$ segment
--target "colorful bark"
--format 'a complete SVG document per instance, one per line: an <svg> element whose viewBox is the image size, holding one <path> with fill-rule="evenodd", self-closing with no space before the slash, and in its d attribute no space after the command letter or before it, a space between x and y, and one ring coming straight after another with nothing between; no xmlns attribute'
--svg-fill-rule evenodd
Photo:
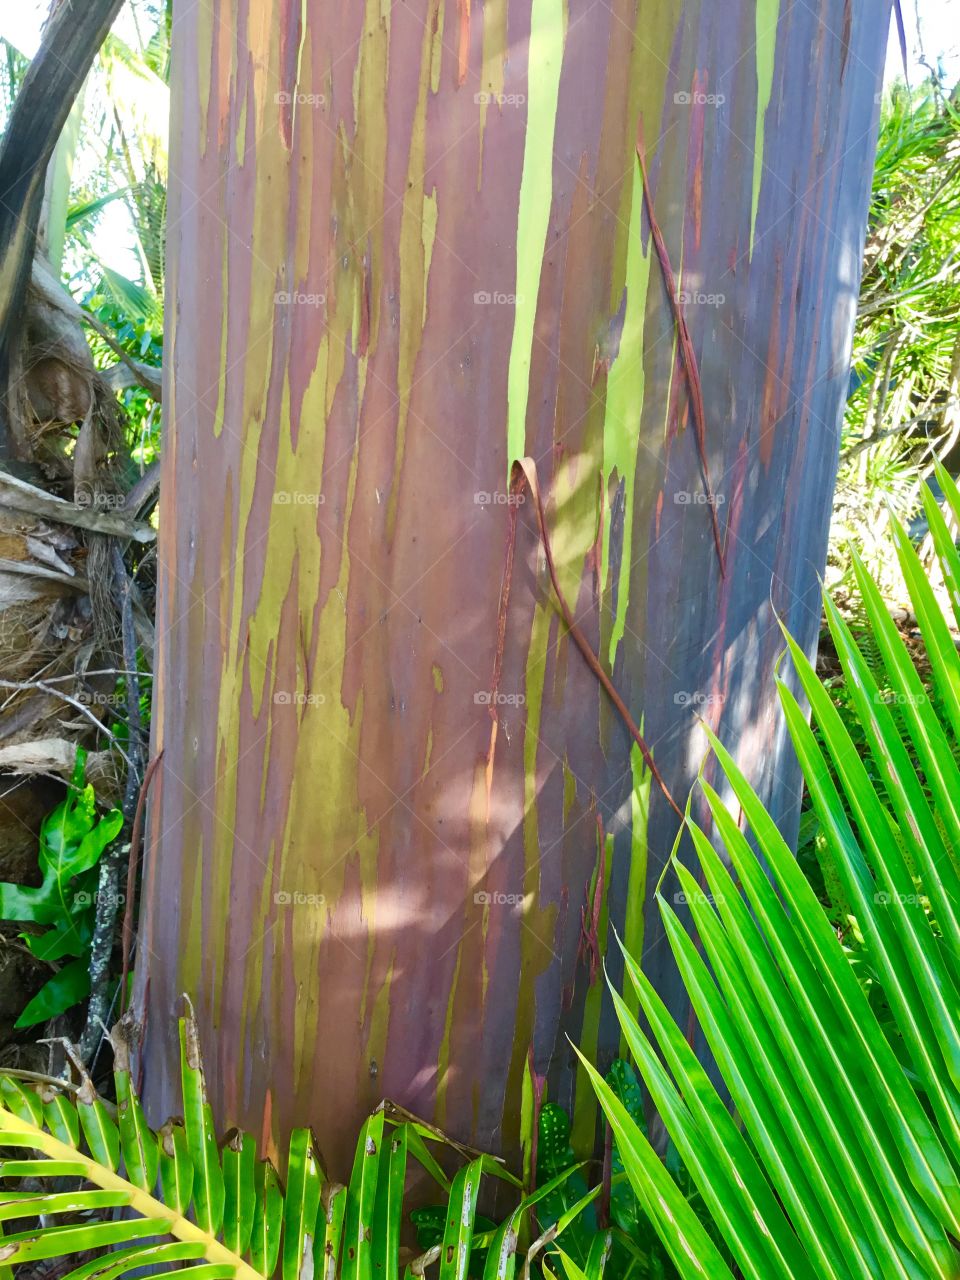
<svg viewBox="0 0 960 1280"><path fill-rule="evenodd" d="M615 925L678 1001L647 895L672 847L676 822L558 617L529 504L521 509L497 706L490 707L508 524L506 481L516 454L536 458L562 591L643 729L674 795L685 796L702 758L701 700L790 831L799 788L774 708L775 608L807 646L812 645L867 196L884 32L876 14L855 13L845 65L835 0L783 8L761 2L517 0L334 3L330 0L179 0L175 21L174 147L169 240L172 289L156 743L165 753L154 804L138 977L152 1064L147 1088L160 1111L169 1085L161 1044L179 991L195 994L222 1116L280 1136L309 1119L341 1173L363 1112L387 1095L481 1145L516 1146L528 1046L555 1099L578 1106L577 1137L590 1141L589 1095L572 1064L567 1032L604 1062L620 1038L580 944L581 915L598 883L597 814L604 831L602 926ZM708 460L725 540L726 580L719 571L671 305L650 239L634 144L642 117L654 203L681 291L723 298L684 307L703 382ZM488 794L491 710L499 723Z"/></svg>

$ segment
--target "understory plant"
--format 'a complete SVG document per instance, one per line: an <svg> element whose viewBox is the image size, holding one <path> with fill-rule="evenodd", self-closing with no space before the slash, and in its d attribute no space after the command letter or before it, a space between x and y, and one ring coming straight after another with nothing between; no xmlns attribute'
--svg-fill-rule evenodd
<svg viewBox="0 0 960 1280"><path fill-rule="evenodd" d="M872 578L854 554L854 575L884 672L880 684L832 600L826 599L827 616L862 735L856 740L802 651L786 636L794 667L818 728L815 734L795 694L781 681L781 703L821 828L825 876L838 883L863 944L855 964L777 828L731 756L714 736L710 738L753 844L718 792L700 780L714 823L715 842L689 821L701 875L675 865L701 947L663 897L658 898L664 926L695 1013L734 1108L732 1112L636 962L627 956L626 973L650 1029L643 1031L618 993L613 992L628 1047L732 1261L734 1271L610 1085L589 1068L636 1195L683 1278L740 1275L757 1280L921 1280L960 1276L960 768L960 661L956 641L905 531L894 516L891 522L899 562L932 670L928 692ZM944 515L928 492L923 502L958 626L960 622L960 559ZM941 467L937 477L954 519L960 516L960 493Z"/></svg>
<svg viewBox="0 0 960 1280"><path fill-rule="evenodd" d="M16 1027L30 1027L49 1020L85 999L90 989L89 961L95 921L99 862L108 846L119 836L123 820L119 809L99 813L93 786L85 781L86 752L80 747L65 799L46 816L40 830L38 858L42 881L38 888L0 881L0 919L34 925L19 936L36 958L53 966L53 975L27 1004L16 1022Z"/></svg>
<svg viewBox="0 0 960 1280"><path fill-rule="evenodd" d="M731 793L726 799L703 778L713 837L687 818L700 874L674 863L696 933L658 896L665 931L723 1086L722 1093L633 957L624 970L646 1022L643 1030L620 993L612 993L627 1047L671 1140L665 1160L647 1138L639 1082L628 1062L616 1062L606 1078L586 1063L612 1135L604 1176L590 1180L572 1155L567 1116L549 1102L539 1110L536 1190L527 1189L493 1157L466 1149L388 1103L363 1124L348 1185L329 1180L310 1129L294 1130L286 1157L285 1186L269 1161L258 1160L253 1138L234 1129L217 1144L192 1012L180 1021L183 1120L149 1129L133 1084L124 1034L114 1034L116 1108L99 1097L81 1066L75 1097L57 1082L0 1076L0 1178L18 1187L0 1195L0 1223L29 1223L0 1241L0 1280L49 1258L77 1261L63 1280L117 1280L128 1273L184 1271L195 1280L367 1280L432 1275L441 1280L743 1278L750 1280L941 1280L960 1276L960 665L955 637L905 530L893 517L893 542L926 650L931 677L925 685L870 573L854 553L854 573L870 632L871 662L829 597L826 613L850 693L851 711L841 716L806 655L785 636L801 691L812 708L815 730L791 687L779 682L783 710L820 826L824 877L839 887L862 945L854 958L776 826L728 751L709 735ZM960 629L960 560L947 519L960 520L960 491L939 468L948 515L925 493L926 518ZM436 1182L442 1203L413 1211L420 1253L402 1247L408 1174L415 1164ZM494 1183L513 1195L513 1208L498 1223L477 1214L484 1187Z"/></svg>
<svg viewBox="0 0 960 1280"><path fill-rule="evenodd" d="M0 1192L0 1280L9 1280L21 1267L57 1259L68 1263L61 1280L113 1280L148 1267L151 1275L186 1274L194 1280L354 1280L431 1275L443 1280L511 1280L514 1276L601 1280L610 1257L616 1256L619 1276L642 1280L667 1274L637 1242L637 1231L598 1227L594 1210L604 1184L588 1187L568 1145L569 1127L556 1129L552 1112L541 1113L542 1169L556 1169L530 1192L494 1157L464 1148L402 1110L385 1102L362 1126L348 1185L329 1180L311 1130L294 1130L284 1164L285 1186L271 1161L257 1158L255 1139L234 1128L218 1143L205 1083L196 1024L188 1002L179 1024L183 1118L149 1128L132 1077L123 1022L113 1032L115 1105L98 1095L75 1050L67 1046L80 1080L79 1088L8 1072L0 1080L0 1180L19 1189ZM418 1165L438 1187L443 1203L411 1212L420 1252L402 1248L408 1174ZM498 1224L477 1212L483 1186L500 1183L515 1205ZM618 1066L609 1084L637 1115L638 1083ZM612 1182L620 1203L632 1196L623 1173ZM647 1223L643 1229L661 1257L666 1258Z"/></svg>

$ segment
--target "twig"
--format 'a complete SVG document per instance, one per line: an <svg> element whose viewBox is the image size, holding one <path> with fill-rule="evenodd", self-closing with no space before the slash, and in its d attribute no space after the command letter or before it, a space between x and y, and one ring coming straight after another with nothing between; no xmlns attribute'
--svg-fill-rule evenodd
<svg viewBox="0 0 960 1280"><path fill-rule="evenodd" d="M539 488L536 465L532 458L526 457L513 463L510 491L519 493L524 483L517 483L519 477L530 490L534 505L540 538L543 545L549 575L567 628L590 668L604 689L640 750L645 765L671 807L682 821L684 814L674 799L654 761L652 754L623 700L577 625L560 585L547 532ZM509 573L506 578L501 599L501 611L505 618L509 597ZM492 773L492 757L488 763L488 770Z"/></svg>
<svg viewBox="0 0 960 1280"><path fill-rule="evenodd" d="M143 817L148 791L163 754L163 748L148 764L139 796L133 824L128 860L126 892L122 930L122 962L120 996L121 1017L126 1012L127 985L133 940L133 925L134 903Z"/></svg>
<svg viewBox="0 0 960 1280"><path fill-rule="evenodd" d="M103 734L110 740L129 768L133 767L130 757L120 744L117 738L87 706L70 696L42 681L19 682L0 679L0 688L26 692L36 690L61 700L74 708L83 715Z"/></svg>
<svg viewBox="0 0 960 1280"><path fill-rule="evenodd" d="M665 242L656 217L647 171L641 119L638 123L636 146L651 233L661 266L675 321L682 361L686 376L697 445L700 458L721 576L726 577L725 558L717 514L717 505L711 482L706 451L705 413L699 369Z"/></svg>

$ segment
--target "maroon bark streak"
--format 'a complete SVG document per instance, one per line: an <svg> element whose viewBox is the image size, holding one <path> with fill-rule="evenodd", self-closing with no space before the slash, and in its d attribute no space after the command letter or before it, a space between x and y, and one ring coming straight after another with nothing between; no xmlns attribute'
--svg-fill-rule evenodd
<svg viewBox="0 0 960 1280"><path fill-rule="evenodd" d="M511 0L506 10L503 104L486 104L482 151L475 94L492 76L480 63L494 7L462 0L347 5L315 0L271 0L177 0L168 253L170 291L155 731L165 762L153 785L136 998L147 1018L147 1099L155 1115L173 1106L178 1062L167 1031L185 985L194 993L218 1119L257 1130L279 1150L293 1124L315 1125L331 1169L344 1174L361 1117L386 1094L476 1145L515 1148L527 1049L554 1099L571 1106L578 1081L565 1036L579 1037L591 974L577 959L581 905L596 867L595 815L615 844L605 891L612 926L623 925L630 864L631 735L586 652L600 665L678 801L693 782L705 748L690 693L720 694L719 725L789 836L795 828L796 773L779 732L772 670L782 644L770 600L808 648L818 632L817 565L822 564L883 51L882 16L854 6L846 63L829 4L783 6L755 244L749 255L756 93L754 4L569 0L554 149L551 204L536 307L525 443L542 483L555 572L543 571L539 515L515 523L473 494L502 491L509 468L505 424L513 310L472 299L515 289L518 206L527 127L530 0ZM622 343L636 120L644 117L664 241L683 246L683 276L726 300L684 316L711 425L696 449L671 446L671 395L693 407L692 379L652 263L642 342ZM643 361L634 474L610 468L604 436L608 379L618 360ZM674 498L700 488L705 458L725 507L727 577L702 512ZM654 786L646 839L651 886L674 842L678 814ZM674 1010L683 999L651 904L643 963ZM328 895L313 917L275 905L287 888ZM491 675L512 704L495 706L495 770L491 774L491 709L475 702ZM595 1056L606 1067L620 1041L607 1000ZM308 512L275 503L277 488L296 488L323 500ZM523 897L522 911L476 907L476 890ZM424 307L409 273L433 243ZM727 97L722 109L677 101L706 87ZM324 295L317 307L274 304L277 292ZM411 366L401 443L399 370L402 353ZM284 689L327 698L323 705L274 703ZM436 57L418 133L425 46ZM612 662L608 646L618 602L626 625ZM554 575L577 631L552 607ZM629 557L628 600L618 601L622 557ZM512 566L509 615L501 607L505 563ZM775 379L763 367L776 330Z"/></svg>

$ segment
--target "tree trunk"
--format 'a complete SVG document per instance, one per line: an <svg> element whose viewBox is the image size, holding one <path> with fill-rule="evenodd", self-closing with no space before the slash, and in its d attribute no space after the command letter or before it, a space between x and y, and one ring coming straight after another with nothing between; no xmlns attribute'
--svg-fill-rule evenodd
<svg viewBox="0 0 960 1280"><path fill-rule="evenodd" d="M292 1123L312 1122L340 1174L362 1115L386 1095L480 1146L515 1147L528 1051L555 1099L575 1108L577 1142L592 1144L595 1110L565 1035L605 1065L620 1045L592 943L605 947L613 924L676 1006L680 1000L651 902L677 821L559 616L529 499L521 505L498 681L498 627L511 518L509 465L523 453L536 460L559 581L582 630L642 727L670 790L683 803L706 751L698 713L731 743L789 836L796 831L800 787L774 697L780 619L813 648L875 137L888 5L686 0L415 0L307 0L179 0L175 17L168 372L155 750L165 751L154 797L138 975L150 1093L157 1112L170 1103L174 1053L170 1019L182 990L196 998L219 1113L280 1141ZM653 200L701 371L706 482L672 300L651 235L635 145L641 123ZM725 577L714 542L711 504L724 542Z"/></svg>

